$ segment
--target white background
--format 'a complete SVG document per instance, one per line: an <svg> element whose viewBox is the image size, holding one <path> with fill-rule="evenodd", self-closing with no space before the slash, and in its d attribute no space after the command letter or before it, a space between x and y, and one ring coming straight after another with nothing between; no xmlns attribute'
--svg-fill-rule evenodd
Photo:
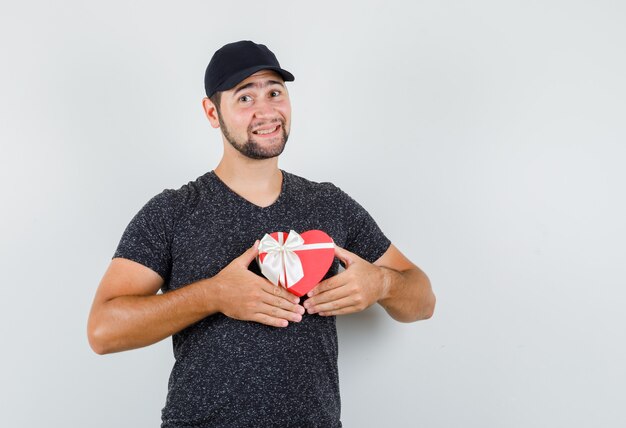
<svg viewBox="0 0 626 428"><path fill-rule="evenodd" d="M177 188L215 167L222 153L219 133L210 127L201 110L204 70L213 52L227 42L248 38L268 45L297 80L289 85L293 109L292 134L279 166L315 181L333 181L365 206L396 245L430 275L439 303L430 321L400 325L378 308L339 319L342 419L345 427L623 427L626 377L625 290L626 77L626 8L621 1L433 1L201 2L125 1L91 2L3 1L0 11L0 187L1 195L0 402L2 427L158 427L172 361L170 339L144 349L107 356L94 355L86 340L86 322L93 294L127 223L148 199L165 188Z"/></svg>

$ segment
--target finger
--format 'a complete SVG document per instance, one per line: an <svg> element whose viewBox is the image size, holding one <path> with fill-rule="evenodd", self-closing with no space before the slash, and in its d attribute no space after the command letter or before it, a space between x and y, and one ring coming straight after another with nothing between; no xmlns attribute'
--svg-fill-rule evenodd
<svg viewBox="0 0 626 428"><path fill-rule="evenodd" d="M266 315L275 318L283 319L289 321L294 322L298 322L302 320L302 314L289 311L283 309L279 307L268 304L261 304L258 310L258 313Z"/></svg>
<svg viewBox="0 0 626 428"><path fill-rule="evenodd" d="M258 255L258 250L259 240L256 240L253 246L249 248L237 258L237 259L247 267Z"/></svg>
<svg viewBox="0 0 626 428"><path fill-rule="evenodd" d="M283 328L289 326L289 321L279 318L274 317L264 314L259 313L251 320L253 321L270 326L277 327L281 327Z"/></svg>
<svg viewBox="0 0 626 428"><path fill-rule="evenodd" d="M352 264L358 257L356 254L352 253L349 251L343 248L336 245L335 246L335 256L344 264L346 268Z"/></svg>
<svg viewBox="0 0 626 428"><path fill-rule="evenodd" d="M264 281L263 287L262 287L265 292L275 297L278 297L284 299L289 302L296 304L300 303L300 298L289 292L284 288L280 286L275 285L268 281Z"/></svg>
<svg viewBox="0 0 626 428"><path fill-rule="evenodd" d="M342 286L346 282L344 278L344 274L343 272L336 275L321 282L315 287L306 294L311 297L330 290Z"/></svg>
<svg viewBox="0 0 626 428"><path fill-rule="evenodd" d="M305 308L309 308L325 303L341 299L350 296L352 293L351 288L346 286L340 286L330 290L326 291L308 299L304 303Z"/></svg>
<svg viewBox="0 0 626 428"><path fill-rule="evenodd" d="M319 316L336 316L349 314L359 312L363 310L358 307L359 306L346 306L346 307L336 310L327 311L321 312L318 313Z"/></svg>
<svg viewBox="0 0 626 428"><path fill-rule="evenodd" d="M261 300L263 303L292 313L300 314L300 315L304 314L304 308L300 305L293 302L280 297L271 295L265 292Z"/></svg>
<svg viewBox="0 0 626 428"><path fill-rule="evenodd" d="M346 308L354 306L354 300L351 296L347 296L342 298L335 300L330 301L316 305L308 309L308 313L311 314L317 313L322 314L334 313L342 310Z"/></svg>

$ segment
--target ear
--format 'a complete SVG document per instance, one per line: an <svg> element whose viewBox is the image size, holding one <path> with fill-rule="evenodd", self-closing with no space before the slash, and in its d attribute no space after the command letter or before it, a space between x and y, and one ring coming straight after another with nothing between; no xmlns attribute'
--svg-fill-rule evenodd
<svg viewBox="0 0 626 428"><path fill-rule="evenodd" d="M215 106L209 98L205 97L202 101L203 108L205 112L205 114L213 128L218 128L220 127L217 110Z"/></svg>

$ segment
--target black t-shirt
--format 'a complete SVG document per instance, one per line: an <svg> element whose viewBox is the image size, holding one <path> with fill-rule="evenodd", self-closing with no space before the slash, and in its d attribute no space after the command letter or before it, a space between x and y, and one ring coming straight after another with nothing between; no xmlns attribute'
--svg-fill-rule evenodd
<svg viewBox="0 0 626 428"><path fill-rule="evenodd" d="M340 402L337 365L337 337L334 317L305 314L300 323L291 322L287 328L276 328L253 322L235 320L220 314L210 316L173 335L175 363L170 378L166 404L162 411L163 427L340 427ZM281 193L273 204L263 208L251 203L234 192L211 171L177 190L166 190L151 199L130 222L114 255L141 263L158 273L165 280L161 290L165 293L202 279L212 277L267 233L294 230L300 233L313 229L323 230L340 246L371 262L383 255L391 244L371 217L357 202L331 183L315 183L284 171ZM335 259L325 278L337 274L339 262ZM261 275L258 266L253 262L249 269Z"/></svg>

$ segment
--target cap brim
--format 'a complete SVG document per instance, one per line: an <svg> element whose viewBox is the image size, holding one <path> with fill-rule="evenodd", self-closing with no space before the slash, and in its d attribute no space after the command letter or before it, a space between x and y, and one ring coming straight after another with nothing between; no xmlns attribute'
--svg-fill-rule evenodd
<svg viewBox="0 0 626 428"><path fill-rule="evenodd" d="M232 75L227 79L216 87L214 93L231 89L239 83L244 80L258 71L263 70L269 70L274 71L282 77L284 81L294 81L295 77L289 72L285 70L278 67L272 66L262 65L258 65L253 67L239 71L239 72Z"/></svg>

